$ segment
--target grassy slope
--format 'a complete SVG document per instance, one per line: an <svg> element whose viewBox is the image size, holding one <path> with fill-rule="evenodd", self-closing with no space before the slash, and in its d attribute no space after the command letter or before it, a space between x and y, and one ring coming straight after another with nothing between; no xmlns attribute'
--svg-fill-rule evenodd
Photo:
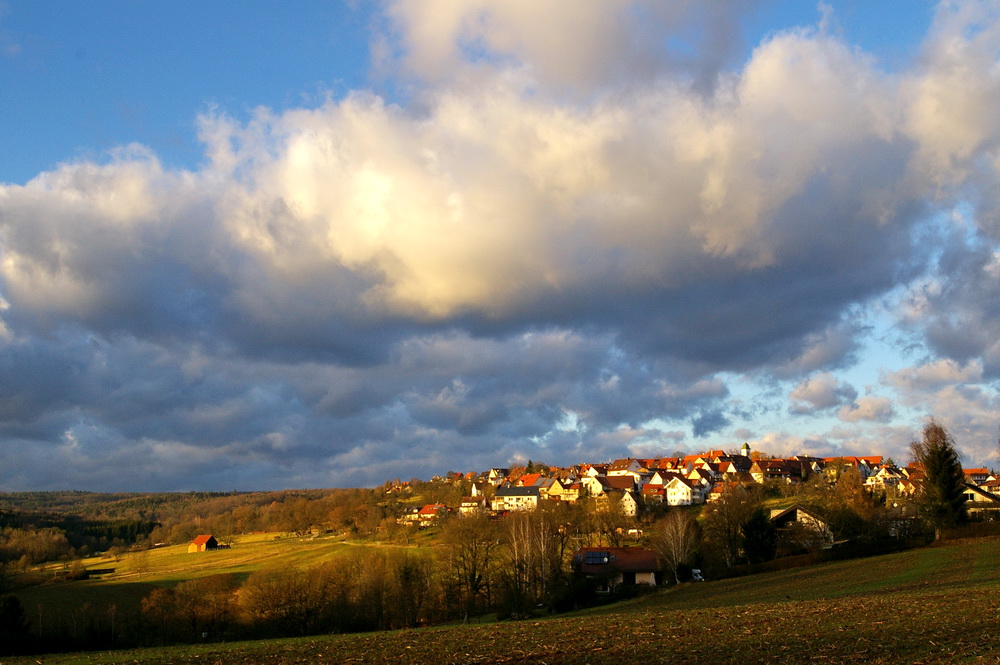
<svg viewBox="0 0 1000 665"><path fill-rule="evenodd" d="M123 614L139 613L141 599L157 586L172 586L183 581L214 574L231 573L242 579L254 570L265 568L311 567L332 559L347 551L367 546L346 544L332 538L275 538L275 533L242 537L232 549L188 554L186 545L158 548L140 556L128 555L116 563L111 559L92 558L83 561L87 568L101 569L114 568L116 573L100 579L66 582L25 588L17 592L33 625L69 617L72 612L81 613L81 609L103 615L112 604Z"/></svg>
<svg viewBox="0 0 1000 665"><path fill-rule="evenodd" d="M869 559L842 562L739 579L691 585L624 604L542 621L430 628L420 630L200 646L98 654L76 654L46 657L45 663L302 663L521 663L525 662L610 664L677 661L725 663L786 662L928 663L1000 661L1000 640L997 629L1000 612L1000 539L981 539Z"/></svg>

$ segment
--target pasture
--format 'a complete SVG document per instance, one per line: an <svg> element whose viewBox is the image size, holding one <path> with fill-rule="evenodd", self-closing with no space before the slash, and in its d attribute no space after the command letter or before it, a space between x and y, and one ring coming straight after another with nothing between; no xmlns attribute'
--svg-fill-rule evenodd
<svg viewBox="0 0 1000 665"><path fill-rule="evenodd" d="M193 553L188 553L186 544L157 548L142 552L125 554L118 562L109 557L92 557L81 561L86 569L114 569L114 573L84 580L54 582L20 589L16 594L20 599L34 630L40 628L44 636L47 626L85 621L90 617L107 618L110 612L124 617L138 615L142 599L157 587L170 587L185 581L216 574L232 574L242 581L254 570L299 568L304 569L333 560L346 552L364 548L393 546L349 543L335 537L288 537L273 533L241 536L232 548ZM63 564L50 564L41 569L42 574L51 577L65 568Z"/></svg>

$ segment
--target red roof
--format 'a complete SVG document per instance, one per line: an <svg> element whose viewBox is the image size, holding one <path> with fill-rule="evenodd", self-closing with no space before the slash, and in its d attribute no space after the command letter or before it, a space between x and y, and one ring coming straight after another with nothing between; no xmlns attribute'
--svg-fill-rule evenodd
<svg viewBox="0 0 1000 665"><path fill-rule="evenodd" d="M625 476L609 476L599 477L599 482L606 488L611 488L621 490L635 490L635 482L632 476L627 475Z"/></svg>
<svg viewBox="0 0 1000 665"><path fill-rule="evenodd" d="M541 473L533 473L531 474L525 474L520 477L517 482L518 486L528 487L533 486L541 477Z"/></svg>
<svg viewBox="0 0 1000 665"><path fill-rule="evenodd" d="M869 466L879 466L882 462L882 456L842 456L838 457L827 457L823 458L823 463L831 463L839 460L856 467L862 462Z"/></svg>
<svg viewBox="0 0 1000 665"><path fill-rule="evenodd" d="M214 537L210 534L206 534L204 535L199 535L193 540L193 544L198 545L203 545L207 544L210 540L214 540Z"/></svg>
<svg viewBox="0 0 1000 665"><path fill-rule="evenodd" d="M646 548L636 547L583 547L574 554L574 560L580 567L581 572L591 574L605 574L615 572L654 572L660 569L655 552Z"/></svg>

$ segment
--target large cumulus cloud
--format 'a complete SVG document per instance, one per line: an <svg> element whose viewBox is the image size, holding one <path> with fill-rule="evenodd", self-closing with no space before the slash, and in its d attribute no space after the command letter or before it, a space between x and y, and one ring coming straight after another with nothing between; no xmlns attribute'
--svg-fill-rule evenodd
<svg viewBox="0 0 1000 665"><path fill-rule="evenodd" d="M996 309L974 301L996 291L994 204L996 169L997 20L988 3L942 6L921 61L906 72L883 72L872 57L818 27L774 33L739 64L719 44L738 32L739 13L724 13L722 3L591 3L568 24L553 3L536 3L530 17L511 3L387 3L378 65L405 90L397 99L359 90L314 107L275 112L261 108L244 121L214 110L198 120L206 161L195 171L165 169L148 147L123 147L102 163L69 162L24 184L0 186L0 364L5 370L0 426L5 486L159 487L349 485L532 457L563 463L684 445L679 426L697 437L721 435L761 406L740 404L726 381L734 375L794 384L792 416L834 411L846 427L814 437L762 431L756 441L811 450L877 446L896 410L884 394L864 395L826 373L855 363L866 328L859 311L908 287L901 316L934 352L995 369ZM700 36L679 55L654 35L695 25ZM940 211L973 205L975 222L959 234ZM64 472L33 472L42 457L61 459ZM127 481L113 471L125 465L135 471Z"/></svg>

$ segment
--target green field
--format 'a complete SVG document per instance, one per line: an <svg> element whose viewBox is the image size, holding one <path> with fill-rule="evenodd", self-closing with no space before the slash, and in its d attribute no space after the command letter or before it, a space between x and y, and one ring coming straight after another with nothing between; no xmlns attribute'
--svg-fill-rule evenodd
<svg viewBox="0 0 1000 665"><path fill-rule="evenodd" d="M1000 661L1000 539L992 538L958 542L874 558L846 561L728 580L686 585L627 603L549 619L470 626L452 626L392 632L100 653L60 655L4 661L11 663L313 663L570 663L613 664L675 661L725 663L807 662L814 663L943 663Z"/></svg>
<svg viewBox="0 0 1000 665"><path fill-rule="evenodd" d="M121 616L139 613L141 600L157 586L172 586L184 581L215 574L233 574L242 581L254 570L267 569L307 568L332 560L346 552L375 546L345 542L339 538L287 538L274 533L243 536L238 539L233 548L189 554L186 545L164 547L137 554L126 554L117 562L110 558L94 557L81 561L87 569L114 569L114 573L93 579L45 584L22 589L16 592L34 629L41 625L43 630L54 622L67 622L74 613L80 616L87 613L106 616L112 605ZM51 564L41 570L42 574L50 576L66 566Z"/></svg>

